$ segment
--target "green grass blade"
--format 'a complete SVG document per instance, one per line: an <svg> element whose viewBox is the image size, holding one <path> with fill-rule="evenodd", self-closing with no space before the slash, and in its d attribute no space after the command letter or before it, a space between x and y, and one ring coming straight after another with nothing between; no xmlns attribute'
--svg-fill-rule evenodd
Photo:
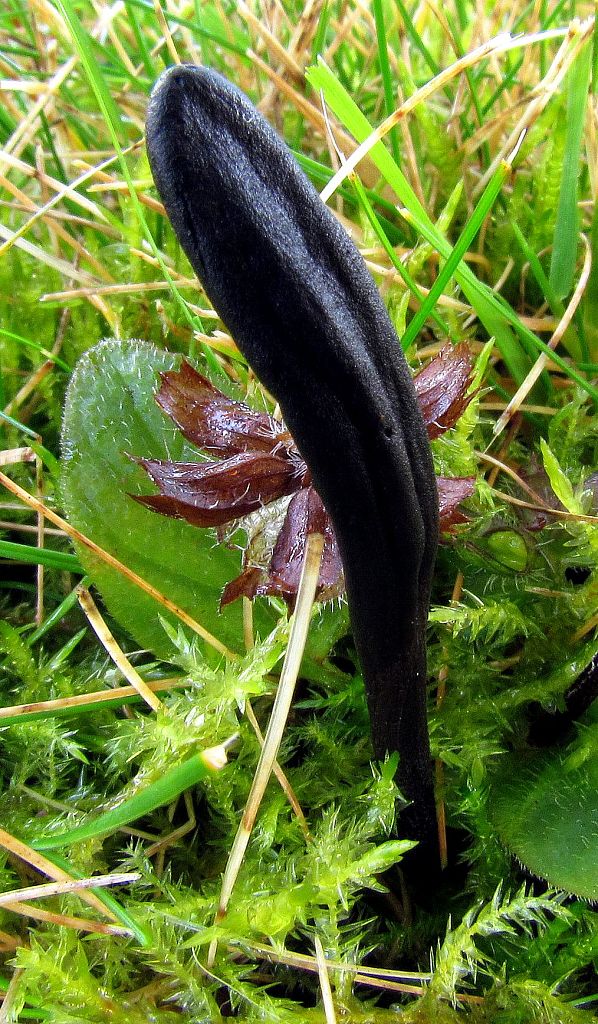
<svg viewBox="0 0 598 1024"><path fill-rule="evenodd" d="M53 452L43 446L36 440L32 440L30 447L35 454L39 457L45 468L54 479L57 479L60 469L60 464Z"/></svg>
<svg viewBox="0 0 598 1024"><path fill-rule="evenodd" d="M0 539L0 558L12 560L28 564L39 564L51 568L83 574L83 571L77 558L71 554L7 541Z"/></svg>
<svg viewBox="0 0 598 1024"><path fill-rule="evenodd" d="M324 46L327 31L332 11L330 0L324 0L312 46L312 59L315 61L320 54Z"/></svg>
<svg viewBox="0 0 598 1024"><path fill-rule="evenodd" d="M406 33L410 41L413 45L421 54L433 75L437 75L440 69L439 66L426 46L417 30L406 6L402 0L394 0L402 18Z"/></svg>
<svg viewBox="0 0 598 1024"><path fill-rule="evenodd" d="M107 124L112 126L118 139L127 142L124 126L117 106L107 86L96 59L91 39L79 19L70 0L56 0L56 5L64 17L72 34L75 45L84 68L88 76L100 108Z"/></svg>
<svg viewBox="0 0 598 1024"><path fill-rule="evenodd" d="M555 316L562 317L565 311L564 305L553 289L538 257L530 245L517 223L512 220L511 225L516 239L521 248L524 255L529 264L535 279L538 285L548 302L552 312Z"/></svg>
<svg viewBox="0 0 598 1024"><path fill-rule="evenodd" d="M588 382L567 363L555 356L550 349L523 324L509 304L477 278L466 264L462 263L455 275L460 286L490 336L494 338L506 366L517 384L522 382L531 367L530 351L546 351L568 377L575 382L598 403L598 389ZM408 212L412 223L427 241L434 246L443 258L448 259L452 249L450 242L439 232L390 154L381 143L376 143L370 151L371 158ZM326 100L335 114L360 143L366 140L373 130L369 122L325 63L320 59L318 65L307 70L306 75L312 87L322 90ZM513 335L511 327L516 330L518 341Z"/></svg>
<svg viewBox="0 0 598 1024"><path fill-rule="evenodd" d="M594 97L598 94L598 18L595 17L594 22L594 30L592 44L592 57L591 80L591 90Z"/></svg>
<svg viewBox="0 0 598 1024"><path fill-rule="evenodd" d="M425 297L405 265L400 260L390 242L369 200L363 185L357 176L353 176L352 180L354 187L367 218L395 268L400 275L411 292L421 306L425 301ZM433 308L429 313L445 335L450 336L451 331L448 325ZM403 339L401 340L404 347Z"/></svg>
<svg viewBox="0 0 598 1024"><path fill-rule="evenodd" d="M404 349L408 350L423 327L444 289L457 270L465 254L477 235L485 219L493 205L511 171L511 166L503 162L492 176L452 251L436 278L420 308L409 323L402 342Z"/></svg>
<svg viewBox="0 0 598 1024"><path fill-rule="evenodd" d="M589 351L590 359L594 361L598 360L598 206L595 207L590 237L592 264L589 278L583 301L583 317L585 337Z"/></svg>
<svg viewBox="0 0 598 1024"><path fill-rule="evenodd" d="M88 587L91 583L91 578L85 575L79 582L76 588L72 590L36 630L27 637L27 645L31 646L40 640L58 624L78 603L78 586Z"/></svg>
<svg viewBox="0 0 598 1024"><path fill-rule="evenodd" d="M144 68L149 80L152 81L157 77L157 70L152 57L150 49L146 42L146 34L143 30L143 26L140 25L133 5L130 0L125 0L125 8L127 12L128 21L132 28Z"/></svg>
<svg viewBox="0 0 598 1024"><path fill-rule="evenodd" d="M103 887L99 888L93 888L89 890L99 899L122 925L129 929L142 947L148 947L151 943L149 932L139 924L134 916L130 914L114 896ZM74 879L80 879L85 876L65 858L54 852L43 854L47 859L67 873Z"/></svg>
<svg viewBox="0 0 598 1024"><path fill-rule="evenodd" d="M590 78L592 47L586 44L569 73L565 151L554 235L549 281L554 294L561 299L565 298L572 289L579 235L578 198L578 183L580 168L581 144Z"/></svg>
<svg viewBox="0 0 598 1024"><path fill-rule="evenodd" d="M324 61L320 59L316 65L306 69L306 77L312 88L322 91L327 102L335 114L360 143L369 137L373 130L371 124ZM410 213L416 226L420 229L420 224L431 230L433 236L426 239L435 245L438 237L433 224L407 180L395 163L381 141L377 142L370 151L370 156L386 180L394 187L398 198Z"/></svg>
<svg viewBox="0 0 598 1024"><path fill-rule="evenodd" d="M0 409L0 420L8 425L21 432L33 440L37 440L39 435L28 427Z"/></svg>
<svg viewBox="0 0 598 1024"><path fill-rule="evenodd" d="M198 317L193 316L175 284L151 233L135 188L121 142L123 138L123 127L120 115L108 90L88 37L78 17L71 0L55 0L70 27L75 46L79 55L107 126L125 178L129 189L131 203L138 221L165 278L168 282L178 306L185 320L193 332L198 331L203 332L204 328ZM203 344L202 350L208 366L218 379L224 374L218 361L209 347Z"/></svg>
<svg viewBox="0 0 598 1024"><path fill-rule="evenodd" d="M565 310L564 305L554 292L538 257L516 223L511 222L515 237L523 252L541 292L545 296L554 315L559 318L563 317ZM563 339L563 343L567 346L572 356L577 355L579 347L573 328L569 327ZM551 392L553 391L550 376L547 372L543 371L542 378L543 386ZM577 361L577 370L584 370L583 366Z"/></svg>
<svg viewBox="0 0 598 1024"><path fill-rule="evenodd" d="M511 88L517 80L517 76L523 64L523 58L521 58L513 64L509 71L504 74L495 90L487 101L483 105L481 109L482 115L485 117L495 104L501 95L507 90Z"/></svg>
<svg viewBox="0 0 598 1024"><path fill-rule="evenodd" d="M224 755L224 747L220 747L210 750L202 751L162 774L155 781L144 787L125 800L117 798L114 807L100 815L62 833L33 841L31 845L36 849L42 851L57 849L79 842L104 837L159 808L172 802L183 792L201 781L217 769L214 762L215 751Z"/></svg>
<svg viewBox="0 0 598 1024"><path fill-rule="evenodd" d="M378 47L378 54L383 87L385 110L387 115L392 114L396 106L395 91L393 86L392 75L388 55L388 48L382 0L373 0L373 5ZM389 133L392 153L397 166L401 163L398 141L397 130L394 126Z"/></svg>
<svg viewBox="0 0 598 1024"><path fill-rule="evenodd" d="M465 67L463 73L468 85L471 102L475 111L475 120L467 118L468 132L472 132L475 121L479 127L483 124L483 111L478 92L478 87L479 67L476 74L474 69ZM444 11L451 36L451 41L457 58L462 59L466 53L463 45L460 32L456 29L448 12ZM483 163L486 168L490 163L490 154L488 142L484 141L480 148L480 152L483 157ZM459 13L462 32L464 27L462 14Z"/></svg>
<svg viewBox="0 0 598 1024"><path fill-rule="evenodd" d="M378 223L382 224L386 232L398 237L402 242L406 242L406 232L400 229L396 223L397 215L396 205L374 191L374 190L366 188L361 182L364 193L372 207L376 207L381 211L385 211L394 219L393 223L381 213L375 213ZM333 176L332 170L319 162L295 150L291 150L297 162L314 183L327 184ZM352 208L355 204L355 193L344 184L338 188L338 193ZM354 180L350 183L354 186Z"/></svg>
<svg viewBox="0 0 598 1024"><path fill-rule="evenodd" d="M489 334L494 337L509 370L517 383L521 383L529 370L530 364L505 322L505 312L489 289L482 285L464 263L457 272L457 280ZM451 245L438 230L422 205L411 186L382 143L376 143L370 151L370 156L409 214L411 223L421 234L446 260L450 255ZM320 59L318 65L307 70L306 75L312 87L323 90L327 102L335 114L360 143L371 135L373 129L369 122L325 63Z"/></svg>
<svg viewBox="0 0 598 1024"><path fill-rule="evenodd" d="M224 50L243 58L247 57L247 50L250 44L248 38L244 46L236 43L223 34L217 33L201 24L200 20L178 15L169 9L166 4L161 4L166 21L175 25L179 25L196 34L200 37L215 43ZM155 18L154 6L151 0L128 0L128 5L145 11Z"/></svg>
<svg viewBox="0 0 598 1024"><path fill-rule="evenodd" d="M5 328L0 327L0 334L1 334L15 341L24 347L30 348L40 353L45 359L50 360L56 365L70 374L73 368L61 358L53 353L37 342L24 337Z"/></svg>

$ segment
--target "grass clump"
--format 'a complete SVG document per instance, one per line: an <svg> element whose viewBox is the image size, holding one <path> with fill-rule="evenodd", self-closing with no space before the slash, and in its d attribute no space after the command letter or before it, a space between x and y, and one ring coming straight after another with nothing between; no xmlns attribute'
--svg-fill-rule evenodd
<svg viewBox="0 0 598 1024"><path fill-rule="evenodd" d="M433 10L402 2L156 5L140 0L101 9L86 0L6 4L0 15L0 221L0 429L3 433L0 619L0 897L0 1021L210 1021L233 1015L248 1021L428 1021L586 1021L598 997L594 805L583 787L596 768L596 500L596 61L592 3L496 6L479 0ZM414 371L450 342L468 340L474 363L473 398L456 424L432 444L438 474L476 478L465 521L445 536L438 558L429 628L430 719L445 870L434 891L410 893L400 869L412 845L403 833L393 759L373 765L365 697L342 599L316 606L291 716L225 916L217 915L221 878L250 791L290 632L286 609L276 597L218 615L218 591L240 568L241 532L217 548L215 534L156 517L128 499L141 477L128 455L195 457L154 403L157 372L187 358L226 392L260 410L272 408L198 287L153 190L142 139L148 93L163 68L177 59L208 64L241 85L286 138L298 160L357 240L387 303ZM162 605L79 541L74 554L61 519L43 522L16 486L62 515L178 607ZM128 659L127 680L106 655L78 604L79 583L98 586L107 625ZM152 802L152 789L199 752L221 753L202 778ZM117 830L74 831L148 792L151 799ZM82 879L126 871L133 879L110 888L79 886ZM21 889L52 878L55 894L28 901ZM549 834L523 812L539 793ZM62 410L70 382L65 424L66 462L59 463ZM42 849L47 836L64 836L60 849ZM221 645L197 637L197 622Z"/></svg>

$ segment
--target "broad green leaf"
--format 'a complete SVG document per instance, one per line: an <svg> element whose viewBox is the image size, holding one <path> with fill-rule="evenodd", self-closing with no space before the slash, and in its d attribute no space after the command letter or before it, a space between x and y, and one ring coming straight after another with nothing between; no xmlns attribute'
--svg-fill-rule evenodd
<svg viewBox="0 0 598 1024"><path fill-rule="evenodd" d="M216 543L214 531L199 529L143 508L128 495L154 492L145 472L131 460L130 455L195 462L199 457L153 400L159 371L174 368L177 358L141 341L104 341L86 353L77 364L67 393L62 436L63 462L62 490L65 509L71 523L171 599L232 649L240 650L242 631L240 602L218 612L220 593L225 583L240 571L240 554ZM176 651L160 621L160 616L179 624L163 607L80 545L76 547L79 560L99 589L111 613L142 645L164 659L174 658ZM255 609L255 626L263 636L271 630L273 619L264 603Z"/></svg>
<svg viewBox="0 0 598 1024"><path fill-rule="evenodd" d="M571 770L567 764L566 752L544 750L516 754L506 757L493 783L489 800L491 816L501 839L512 853L531 871L554 886L589 900L598 900L598 756L591 757L580 766Z"/></svg>

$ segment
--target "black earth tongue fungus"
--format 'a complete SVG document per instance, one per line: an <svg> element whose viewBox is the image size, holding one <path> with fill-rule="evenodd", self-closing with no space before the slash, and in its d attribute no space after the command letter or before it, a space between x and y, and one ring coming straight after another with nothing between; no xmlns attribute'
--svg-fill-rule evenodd
<svg viewBox="0 0 598 1024"><path fill-rule="evenodd" d="M426 664L425 633L438 534L438 496L428 438L411 377L395 331L375 285L355 245L324 204L279 137L240 90L214 71L189 64L167 69L154 88L147 115L147 148L154 180L176 234L213 305L255 373L275 397L333 523L343 563L354 638L364 674L375 757L398 750L400 759L397 782L411 804L401 816L401 835L419 840L418 866L437 862L435 808L426 711Z"/></svg>

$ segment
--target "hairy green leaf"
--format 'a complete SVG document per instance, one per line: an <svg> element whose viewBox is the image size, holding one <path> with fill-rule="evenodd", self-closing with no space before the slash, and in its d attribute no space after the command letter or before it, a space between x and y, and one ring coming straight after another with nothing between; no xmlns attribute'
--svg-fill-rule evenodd
<svg viewBox="0 0 598 1024"><path fill-rule="evenodd" d="M86 353L77 365L67 394L62 435L63 465L62 489L65 507L71 523L175 602L227 645L236 647L242 634L240 606L232 606L219 613L220 590L239 570L239 554L216 543L213 530L199 530L184 522L159 516L137 504L129 495L147 493L151 488L142 469L131 460L130 455L188 461L199 459L199 453L191 447L158 408L153 398L158 372L173 368L176 358L142 342L104 341ZM79 559L99 589L112 614L140 643L162 658L172 659L177 651L160 622L160 615L174 624L177 620L153 599L80 545L76 546ZM264 633L271 624L266 609L256 609L256 626Z"/></svg>
<svg viewBox="0 0 598 1024"><path fill-rule="evenodd" d="M552 885L590 900L598 900L598 756L588 757L580 766L569 767L564 752L542 751L512 754L505 759L493 782L489 805L492 819L502 840L525 866Z"/></svg>

